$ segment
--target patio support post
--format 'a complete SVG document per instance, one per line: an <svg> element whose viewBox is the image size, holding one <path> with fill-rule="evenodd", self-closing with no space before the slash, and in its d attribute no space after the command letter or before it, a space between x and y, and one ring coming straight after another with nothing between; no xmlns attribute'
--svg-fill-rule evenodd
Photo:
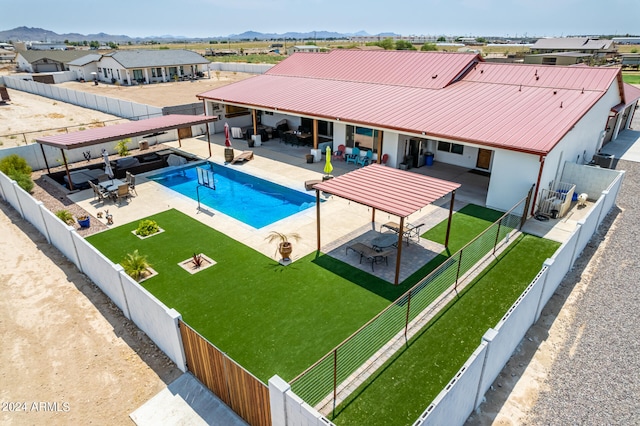
<svg viewBox="0 0 640 426"><path fill-rule="evenodd" d="M42 144L40 144L41 149L43 156L44 161L47 169L47 171L50 175L50 171L48 163L44 149Z"/></svg>
<svg viewBox="0 0 640 426"><path fill-rule="evenodd" d="M400 221L398 233L398 243L396 263L395 277L394 281L394 285L398 285L401 260L402 248L403 233L404 225L404 217L400 217Z"/></svg>
<svg viewBox="0 0 640 426"><path fill-rule="evenodd" d="M321 229L320 222L320 192L317 188L316 191L316 200L317 230L316 228L317 234L317 251L319 252L321 248L321 244L320 229Z"/></svg>
<svg viewBox="0 0 640 426"><path fill-rule="evenodd" d="M375 228L375 215L376 209L372 207L372 219L371 217L372 225L373 223Z"/></svg>
<svg viewBox="0 0 640 426"><path fill-rule="evenodd" d="M63 149L61 147L61 152L65 167L67 176L69 183L69 189L71 190L75 189L73 187L72 179L71 179L68 165L66 157Z"/></svg>
<svg viewBox="0 0 640 426"><path fill-rule="evenodd" d="M313 148L316 149L318 148L318 121L317 119L313 119Z"/></svg>
<svg viewBox="0 0 640 426"><path fill-rule="evenodd" d="M252 111L252 117L253 131L253 135L257 135L258 134L257 129L257 110L254 108Z"/></svg>
<svg viewBox="0 0 640 426"><path fill-rule="evenodd" d="M454 205L455 198L455 194L456 190L453 190L451 194L451 199L447 227L445 241L445 249L448 249L448 247L450 232L452 218Z"/></svg>
<svg viewBox="0 0 640 426"><path fill-rule="evenodd" d="M381 164L383 148L383 143L384 131L380 130L378 130L378 146L377 150L378 154L376 162L379 164Z"/></svg>
<svg viewBox="0 0 640 426"><path fill-rule="evenodd" d="M207 138L208 145L208 149L209 157L211 157L212 156L211 147L210 131L209 127L209 123L205 123ZM204 104L204 99L203 102Z"/></svg>

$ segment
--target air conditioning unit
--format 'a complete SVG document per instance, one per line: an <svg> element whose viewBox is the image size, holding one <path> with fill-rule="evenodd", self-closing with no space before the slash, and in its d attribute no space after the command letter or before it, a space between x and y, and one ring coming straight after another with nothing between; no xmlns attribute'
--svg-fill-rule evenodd
<svg viewBox="0 0 640 426"><path fill-rule="evenodd" d="M606 154L602 153L598 153L594 155L593 160L595 164L603 168L607 168L609 169L613 168L614 156L615 155Z"/></svg>

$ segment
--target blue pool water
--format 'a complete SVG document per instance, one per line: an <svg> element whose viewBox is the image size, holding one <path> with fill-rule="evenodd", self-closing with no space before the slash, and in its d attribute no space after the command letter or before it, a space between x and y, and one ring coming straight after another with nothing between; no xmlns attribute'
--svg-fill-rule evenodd
<svg viewBox="0 0 640 426"><path fill-rule="evenodd" d="M291 215L315 206L315 197L285 187L238 171L227 167L209 162L201 163L178 170L173 170L154 175L148 178L179 193L197 201L197 175L196 166L208 169L213 168L216 190L199 187L200 203L245 223L255 228L261 228Z"/></svg>

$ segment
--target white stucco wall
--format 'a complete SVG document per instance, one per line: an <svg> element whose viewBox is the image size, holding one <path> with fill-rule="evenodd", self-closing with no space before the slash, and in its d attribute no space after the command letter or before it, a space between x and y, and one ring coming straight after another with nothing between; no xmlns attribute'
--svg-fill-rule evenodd
<svg viewBox="0 0 640 426"><path fill-rule="evenodd" d="M493 163L486 203L488 207L504 211L508 210L520 200L526 196L532 184L536 183L540 165L538 156L533 155L504 150L495 150L493 156Z"/></svg>

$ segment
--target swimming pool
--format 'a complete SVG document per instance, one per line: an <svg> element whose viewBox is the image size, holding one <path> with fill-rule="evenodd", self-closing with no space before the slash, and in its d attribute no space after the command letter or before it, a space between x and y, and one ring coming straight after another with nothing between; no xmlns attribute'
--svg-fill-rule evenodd
<svg viewBox="0 0 640 426"><path fill-rule="evenodd" d="M201 167L206 169L213 168L216 190L201 187L198 191L200 196L200 203L245 223L255 228L261 228L282 219L309 208L315 206L315 197L247 174L227 167L209 162L205 162L177 170L170 170L147 178L190 198L197 201L197 174L196 167Z"/></svg>

